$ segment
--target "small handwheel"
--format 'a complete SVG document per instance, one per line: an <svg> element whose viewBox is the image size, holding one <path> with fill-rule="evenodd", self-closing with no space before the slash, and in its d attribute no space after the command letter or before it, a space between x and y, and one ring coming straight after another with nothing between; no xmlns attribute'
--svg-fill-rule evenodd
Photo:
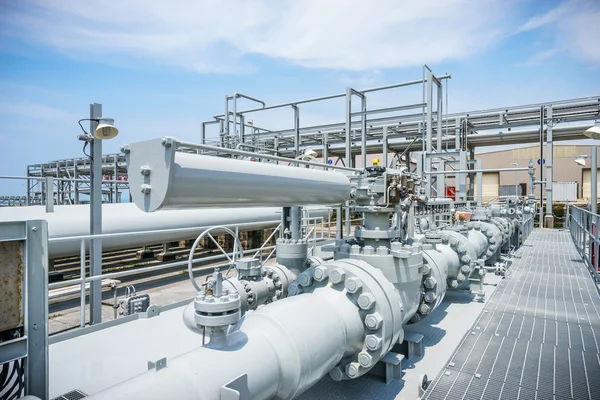
<svg viewBox="0 0 600 400"><path fill-rule="evenodd" d="M235 266L236 260L243 257L243 250L241 242L235 232L224 226L213 226L203 231L197 238L191 248L188 260L188 273L191 281L197 291L201 291L201 286L198 285L193 274L193 261L195 250L202 239L207 236L214 242L217 247L227 258L229 262L230 268ZM222 231L233 236L234 240L233 249L230 256L217 242L210 232L215 230Z"/></svg>

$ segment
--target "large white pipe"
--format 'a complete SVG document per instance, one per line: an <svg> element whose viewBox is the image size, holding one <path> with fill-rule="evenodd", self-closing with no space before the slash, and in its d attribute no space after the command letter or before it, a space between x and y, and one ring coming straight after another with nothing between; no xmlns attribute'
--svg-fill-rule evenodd
<svg viewBox="0 0 600 400"><path fill-rule="evenodd" d="M242 230L264 229L277 226L281 220L281 208L274 207L245 209L241 208L219 209L197 209L162 211L147 214L131 203L103 204L103 234L116 234L130 232L138 232L134 235L102 238L103 250L108 251L193 238L200 234L203 229L217 225L226 226L232 228L240 224ZM89 235L89 205L70 205L66 206L55 206L53 213L45 213L45 206L15 207L0 207L0 222L11 221L34 220L39 219L48 221L48 233L50 239ZM61 241L51 241L49 245L49 257L53 258L77 255L81 249L79 240ZM309 216L327 218L331 210L325 207L309 208ZM186 229L185 231L164 232L171 229Z"/></svg>
<svg viewBox="0 0 600 400"><path fill-rule="evenodd" d="M143 210L148 212L163 209L174 209L204 207L241 207L285 206L325 204L341 204L350 197L350 180L342 173L306 168L301 168L194 154L175 151L175 146L159 139L131 144L127 151L127 159L131 192L135 204Z"/></svg>
<svg viewBox="0 0 600 400"><path fill-rule="evenodd" d="M313 293L287 298L268 305L246 315L237 325L234 333L228 335L226 342L214 342L167 361L167 367L158 371L151 370L90 397L92 399L176 399L215 400L222 399L227 386L244 390L232 381L246 374L248 393L250 399L290 399L309 388L335 367L342 358L352 354L362 345L365 334L365 327L356 305L350 301L344 291L325 286L316 289Z"/></svg>

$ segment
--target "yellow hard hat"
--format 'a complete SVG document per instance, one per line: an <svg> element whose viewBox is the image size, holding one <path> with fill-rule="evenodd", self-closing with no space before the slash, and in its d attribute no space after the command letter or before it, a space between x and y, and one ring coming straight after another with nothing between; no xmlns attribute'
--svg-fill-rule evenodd
<svg viewBox="0 0 600 400"><path fill-rule="evenodd" d="M379 166L381 165L379 160L378 158L374 158L372 161L372 165L375 166Z"/></svg>

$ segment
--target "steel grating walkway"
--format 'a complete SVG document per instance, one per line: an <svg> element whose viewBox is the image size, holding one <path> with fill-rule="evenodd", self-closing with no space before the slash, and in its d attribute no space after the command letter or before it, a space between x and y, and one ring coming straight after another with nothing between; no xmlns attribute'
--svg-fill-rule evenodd
<svg viewBox="0 0 600 400"><path fill-rule="evenodd" d="M422 399L600 399L600 297L587 269L566 231L536 229L517 252L510 276L505 279L490 298L479 318L456 350L449 362L430 386Z"/></svg>

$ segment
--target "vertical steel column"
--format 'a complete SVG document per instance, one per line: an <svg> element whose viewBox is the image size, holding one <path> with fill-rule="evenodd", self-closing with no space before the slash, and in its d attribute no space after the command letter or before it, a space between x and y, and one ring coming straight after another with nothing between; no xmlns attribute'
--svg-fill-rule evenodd
<svg viewBox="0 0 600 400"><path fill-rule="evenodd" d="M206 144L206 127L205 123L202 123L201 126L201 144Z"/></svg>
<svg viewBox="0 0 600 400"><path fill-rule="evenodd" d="M49 176L45 176L45 211L48 213L54 212L54 190L53 177Z"/></svg>
<svg viewBox="0 0 600 400"><path fill-rule="evenodd" d="M478 206L482 206L482 192L483 188L482 181L483 173L481 172L477 172L476 175L477 194L476 198L477 204ZM476 170L481 171L482 169L482 161L480 160L476 160Z"/></svg>
<svg viewBox="0 0 600 400"><path fill-rule="evenodd" d="M442 128L443 106L443 90L442 86L440 82L436 80L437 92L438 97L437 100L437 125L436 140L437 150L438 154L441 154L443 149L442 142L442 136L443 132Z"/></svg>
<svg viewBox="0 0 600 400"><path fill-rule="evenodd" d="M461 173L457 175L457 201L460 196L460 200L465 201L467 200L466 193L466 181L467 173ZM466 151L461 150L459 154L459 170L464 171L467 169L467 156Z"/></svg>
<svg viewBox="0 0 600 400"><path fill-rule="evenodd" d="M362 113L361 122L361 154L362 168L365 168L367 165L367 148L366 150L367 144L367 117L366 113L367 109L366 96L364 93L361 99L361 109Z"/></svg>
<svg viewBox="0 0 600 400"><path fill-rule="evenodd" d="M432 115L433 99L433 74L428 71L426 87L426 135L425 141L426 151L423 157L424 166L423 167L425 171L432 171L432 161L429 155L432 154L432 125L433 119ZM428 182L425 186L425 193L427 197L431 197L431 183L432 177L431 174L428 178Z"/></svg>
<svg viewBox="0 0 600 400"><path fill-rule="evenodd" d="M475 173L469 173L469 182L468 193L466 199L469 200L469 199L474 200L475 178ZM468 164L468 168L472 170L473 169L475 169L475 150L476 149L472 148L469 151L469 157L470 161Z"/></svg>
<svg viewBox="0 0 600 400"><path fill-rule="evenodd" d="M26 195L26 201L25 205L28 206L30 205L31 199L31 186L30 184L31 182L28 178L26 181L27 188ZM30 175L30 168L31 167L27 166L27 177L31 176Z"/></svg>
<svg viewBox="0 0 600 400"><path fill-rule="evenodd" d="M326 164L328 164L329 160L328 147L328 134L329 133L325 132L323 134L323 145L322 154L323 162Z"/></svg>
<svg viewBox="0 0 600 400"><path fill-rule="evenodd" d="M47 221L33 220L26 223L27 232L25 266L26 275L25 282L26 286L25 301L27 318L25 320L25 334L27 338L27 349L25 389L26 394L33 395L43 399L49 398L48 346L48 255L47 250L48 246Z"/></svg>
<svg viewBox="0 0 600 400"><path fill-rule="evenodd" d="M546 216L551 217L553 216L553 212L552 208L553 202L553 147L552 127L553 123L552 118L552 105L549 105L547 109L547 135L546 139L547 147L546 174Z"/></svg>
<svg viewBox="0 0 600 400"><path fill-rule="evenodd" d="M243 114L240 114L239 117L239 130L241 139L241 143L245 143L246 142L245 137L245 118Z"/></svg>
<svg viewBox="0 0 600 400"><path fill-rule="evenodd" d="M237 127L238 120L237 119L237 94L234 94L232 98L233 100L233 135L236 139L237 143L238 144L243 142ZM236 146L231 146L234 147Z"/></svg>
<svg viewBox="0 0 600 400"><path fill-rule="evenodd" d="M590 201L591 205L590 210L593 214L597 214L597 182L598 184L597 175L597 170L598 166L597 159L597 147L592 145L591 150L591 197Z"/></svg>
<svg viewBox="0 0 600 400"><path fill-rule="evenodd" d="M543 174L544 154L543 150L544 136L544 107L543 104L540 108L540 126L539 130L540 142L540 157L539 161L540 169L540 199L539 222L539 227L543 229L544 223L543 221L544 217L544 201Z"/></svg>
<svg viewBox="0 0 600 400"><path fill-rule="evenodd" d="M461 120L462 119L458 118L455 121L455 150L459 150L460 148Z"/></svg>
<svg viewBox="0 0 600 400"><path fill-rule="evenodd" d="M229 101L230 97L226 95L225 98L225 114L224 112L225 123L223 133L223 140L222 147L228 147L230 146L225 146L225 142L226 140L228 144L228 138L230 131L229 109Z"/></svg>
<svg viewBox="0 0 600 400"><path fill-rule="evenodd" d="M436 197L441 198L441 197L445 197L445 174L439 174L437 175L436 186ZM445 171L445 160L441 159L439 159L438 167L437 171Z"/></svg>
<svg viewBox="0 0 600 400"><path fill-rule="evenodd" d="M299 108L297 105L293 105L292 107L294 111L294 141L295 157L301 156L300 155L300 133L299 128L300 130L299 115Z"/></svg>
<svg viewBox="0 0 600 400"><path fill-rule="evenodd" d="M118 190L118 155L117 153L114 157L114 164L113 177L114 183L113 181L114 195L114 203L120 203L120 200Z"/></svg>
<svg viewBox="0 0 600 400"><path fill-rule="evenodd" d="M273 144L274 146L274 155L276 156L280 155L278 153L279 141L279 137L275 135ZM278 160L274 160L274 162L277 166L279 163L279 161Z"/></svg>
<svg viewBox="0 0 600 400"><path fill-rule="evenodd" d="M341 207L337 207L336 212L336 238L338 239L342 239L343 237L343 222L342 211L343 207L339 206Z"/></svg>
<svg viewBox="0 0 600 400"><path fill-rule="evenodd" d="M346 122L345 126L346 142L345 154L346 162L346 167L351 167L351 107L351 103L352 89L348 86L346 89L346 113L345 118Z"/></svg>
<svg viewBox="0 0 600 400"><path fill-rule="evenodd" d="M382 135L382 166L386 168L388 168L388 127L384 125Z"/></svg>
<svg viewBox="0 0 600 400"><path fill-rule="evenodd" d="M91 157L92 159L90 171L90 235L102 234L102 141L94 138L91 143ZM96 324L102 322L102 289L100 280L90 282L90 324ZM100 275L102 272L102 239L90 239L90 276ZM94 102L90 107L90 132L94 132L96 128L97 122L92 120L102 118L102 105Z"/></svg>
<svg viewBox="0 0 600 400"><path fill-rule="evenodd" d="M75 180L73 185L74 189L74 200L75 204L79 204L79 188L80 182L76 181L79 179L79 175L77 167L77 159L73 160L74 168L74 174L73 175Z"/></svg>

